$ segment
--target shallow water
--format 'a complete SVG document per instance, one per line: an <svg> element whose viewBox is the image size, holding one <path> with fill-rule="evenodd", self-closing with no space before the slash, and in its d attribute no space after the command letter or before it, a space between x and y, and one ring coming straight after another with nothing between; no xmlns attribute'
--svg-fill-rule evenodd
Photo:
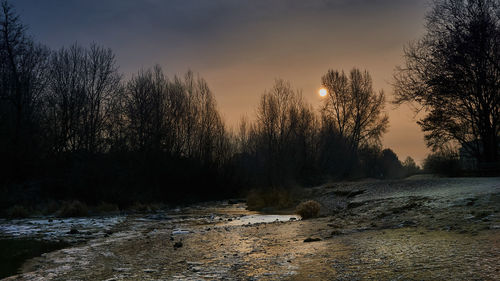
<svg viewBox="0 0 500 281"><path fill-rule="evenodd" d="M4 219L0 219L0 279L17 273L22 264L27 260L55 250L61 249L72 245L75 243L83 242L93 238L102 237L115 225L125 220L126 216L111 216L107 217L71 218L57 219L59 218L35 218L8 220ZM70 233L72 229L77 230L77 233Z"/></svg>
<svg viewBox="0 0 500 281"><path fill-rule="evenodd" d="M4 219L0 220L0 239L5 238L34 238L55 241L75 237L75 234L70 234L71 229L77 229L80 235L88 235L89 237L95 237L103 235L115 225L125 220L126 216L110 216L108 217L71 218L60 219L52 218L24 219L8 220Z"/></svg>
<svg viewBox="0 0 500 281"><path fill-rule="evenodd" d="M169 210L151 214L144 214L124 216L125 215L102 217L76 218L59 219L55 218L36 218L9 220L0 219L0 240L2 251L0 257L3 261L0 270L0 279L17 273L23 263L27 260L45 253L98 238L106 236L115 231L114 227L125 222L129 231L116 233L111 237L118 238L122 234L128 239L138 236L153 225L160 224L169 229L170 235L182 238L189 234L199 232L199 225L211 225L215 228L230 226L252 225L257 224L300 220L300 216L294 215L283 215L261 214L246 210L245 204L217 204L202 206L193 206L179 210ZM148 231L148 235L155 235L155 230ZM4 250L4 245L8 245L8 251Z"/></svg>
<svg viewBox="0 0 500 281"><path fill-rule="evenodd" d="M7 277L16 274L25 260L39 256L44 253L67 247L71 244L64 242L47 241L31 239L0 239L0 278Z"/></svg>
<svg viewBox="0 0 500 281"><path fill-rule="evenodd" d="M258 214L251 214L253 215L242 216L244 217L239 217L227 223L229 225L235 225L233 226L242 225L248 225L261 223L265 223L280 222L298 220L300 219L300 216L296 215L280 215Z"/></svg>

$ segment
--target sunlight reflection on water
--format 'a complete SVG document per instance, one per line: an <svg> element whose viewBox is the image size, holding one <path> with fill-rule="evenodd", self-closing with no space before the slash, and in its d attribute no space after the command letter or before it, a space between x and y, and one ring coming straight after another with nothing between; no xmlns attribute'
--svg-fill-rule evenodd
<svg viewBox="0 0 500 281"><path fill-rule="evenodd" d="M249 215L237 218L234 220L227 223L229 225L242 225L253 224L262 223L281 222L293 220L299 220L301 216L295 215L277 215L257 214L252 214L254 215Z"/></svg>

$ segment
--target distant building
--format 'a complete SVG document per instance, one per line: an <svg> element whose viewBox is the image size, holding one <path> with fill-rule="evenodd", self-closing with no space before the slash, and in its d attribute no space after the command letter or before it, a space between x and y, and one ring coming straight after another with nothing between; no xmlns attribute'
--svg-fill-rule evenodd
<svg viewBox="0 0 500 281"><path fill-rule="evenodd" d="M473 153L473 151L477 151L478 149L481 154L483 151L483 146L481 141L477 140L475 141L471 141L466 143L459 148L459 157L461 168L465 170L491 169L496 167L498 163L479 163L478 159ZM498 142L498 151L500 154L500 142Z"/></svg>

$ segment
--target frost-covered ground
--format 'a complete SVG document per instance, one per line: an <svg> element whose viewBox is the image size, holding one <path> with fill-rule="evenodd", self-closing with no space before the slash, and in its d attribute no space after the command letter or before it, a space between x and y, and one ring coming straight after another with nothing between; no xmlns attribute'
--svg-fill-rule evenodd
<svg viewBox="0 0 500 281"><path fill-rule="evenodd" d="M289 216L273 217L246 211L243 205L200 205L172 212L149 215L129 216L114 226L109 236L96 238L77 246L49 253L24 264L23 273L8 280L397 280L499 280L500 272L500 178L461 179L415 178L396 181L370 181L333 184L311 190L311 196L322 203L324 217L311 220L297 220ZM273 222L262 223L265 219Z"/></svg>
<svg viewBox="0 0 500 281"><path fill-rule="evenodd" d="M116 225L124 221L127 216L111 216L109 217L72 218L59 219L55 218L21 219L13 220L0 219L0 239L10 238L41 239L54 241L63 240L67 240L72 243L76 238L93 238L102 237ZM73 228L74 232L70 233Z"/></svg>

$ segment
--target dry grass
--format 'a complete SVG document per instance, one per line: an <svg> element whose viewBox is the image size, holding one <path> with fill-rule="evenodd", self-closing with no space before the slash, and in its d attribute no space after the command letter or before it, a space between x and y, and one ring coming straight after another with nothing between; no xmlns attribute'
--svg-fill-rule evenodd
<svg viewBox="0 0 500 281"><path fill-rule="evenodd" d="M273 189L271 190L253 190L248 193L247 198L247 208L250 210L262 210L267 208L284 209L289 208L293 206L293 197L291 192L287 190L283 189Z"/></svg>
<svg viewBox="0 0 500 281"><path fill-rule="evenodd" d="M97 212L102 214L113 213L118 213L119 211L119 207L115 204L105 202L101 202L97 207L96 205L96 210Z"/></svg>
<svg viewBox="0 0 500 281"><path fill-rule="evenodd" d="M76 200L74 201L68 202L64 202L61 207L57 213L58 217L79 217L88 216L88 208L86 204Z"/></svg>
<svg viewBox="0 0 500 281"><path fill-rule="evenodd" d="M29 217L30 213L28 209L25 207L21 205L15 205L9 210L8 211L8 216L11 218L25 218Z"/></svg>
<svg viewBox="0 0 500 281"><path fill-rule="evenodd" d="M135 212L140 213L148 213L155 212L161 209L162 209L163 206L159 204L151 203L147 203L135 202L130 209Z"/></svg>
<svg viewBox="0 0 500 281"><path fill-rule="evenodd" d="M309 200L299 204L296 208L296 213L300 215L302 219L306 219L318 217L321 206L319 203L313 200Z"/></svg>

